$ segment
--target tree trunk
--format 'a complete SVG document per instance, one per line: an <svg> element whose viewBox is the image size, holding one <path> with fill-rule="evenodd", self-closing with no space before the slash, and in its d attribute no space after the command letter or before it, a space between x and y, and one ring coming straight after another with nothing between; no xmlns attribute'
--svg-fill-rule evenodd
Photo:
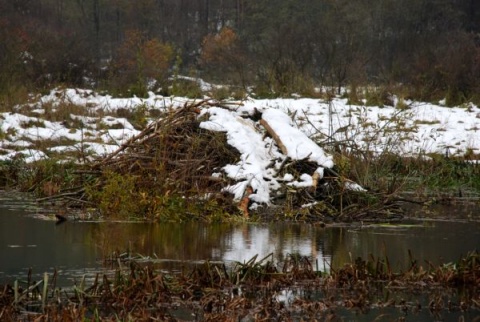
<svg viewBox="0 0 480 322"><path fill-rule="evenodd" d="M100 19L99 0L93 0L93 18L94 32L95 42L94 46L95 54L95 59L98 66L100 59L101 52L100 47Z"/></svg>

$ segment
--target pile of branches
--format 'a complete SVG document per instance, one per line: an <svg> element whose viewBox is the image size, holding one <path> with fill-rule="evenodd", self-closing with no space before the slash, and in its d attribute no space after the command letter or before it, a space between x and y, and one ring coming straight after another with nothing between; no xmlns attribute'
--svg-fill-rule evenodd
<svg viewBox="0 0 480 322"><path fill-rule="evenodd" d="M238 203L224 188L234 182L222 174L222 168L228 164L236 164L240 157L239 151L227 143L226 134L200 128L200 113L202 108L213 106L223 106L219 102L206 100L195 103L185 104L182 108L168 110L158 119L147 126L142 132L126 141L116 151L92 164L88 170L89 178L81 189L41 199L44 201L64 200L63 207L97 208L103 216L115 217L119 219L176 220L217 216L221 220L222 216L241 215L249 217L249 201L248 194ZM285 183L279 190L272 203L278 206L260 208L252 214L261 220L268 220L279 218L290 220L313 221L345 221L398 219L402 213L400 207L369 198L375 202L366 202L365 194L345 189L346 179L339 176L334 169L325 168L325 175L314 187L302 188L292 188ZM299 176L303 173L314 173L319 165L307 160L293 160L286 158L279 175L283 173L292 173Z"/></svg>
<svg viewBox="0 0 480 322"><path fill-rule="evenodd" d="M223 180L212 177L212 173L217 172L227 163L236 161L239 156L238 151L226 144L225 134L204 130L199 127L198 115L200 111L199 106L209 104L207 100L202 102L190 105L186 105L182 108L173 110L148 126L139 134L133 137L126 142L117 150L95 164L93 168L102 172L111 171L122 173L138 175L138 185L154 187L159 192L165 192L169 189L175 189L184 192L188 195L192 193L203 193L219 191Z"/></svg>
<svg viewBox="0 0 480 322"><path fill-rule="evenodd" d="M181 199L191 205L195 203L200 205L208 199L215 200L215 206L219 205L225 211L233 212L236 210L231 197L225 193L221 193L223 187L228 184L227 179L212 174L221 172L221 168L227 163L237 163L239 156L239 152L228 144L224 133L209 131L199 127L200 121L198 117L200 112L200 107L210 105L209 101L203 101L193 104L186 104L181 108L170 111L148 126L140 133L127 141L113 153L93 164L93 170L100 174L96 181L94 189L104 190L112 173L127 176L132 179L130 193L137 196L132 200L123 200L123 202L139 202L138 196L142 196L145 206L139 211L145 213L149 220L158 215L162 207L170 207ZM183 209L171 209L176 212ZM181 201L177 208L182 208Z"/></svg>

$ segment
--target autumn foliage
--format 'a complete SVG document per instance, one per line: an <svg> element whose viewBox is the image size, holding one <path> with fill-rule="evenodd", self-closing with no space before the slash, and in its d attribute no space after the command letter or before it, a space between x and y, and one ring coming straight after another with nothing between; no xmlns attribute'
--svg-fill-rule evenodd
<svg viewBox="0 0 480 322"><path fill-rule="evenodd" d="M221 69L223 72L223 76L231 79L233 78L242 82L244 81L244 72L245 58L242 52L239 38L233 29L229 27L224 27L217 33L208 35L203 39L200 60L201 66L206 69L206 72Z"/></svg>
<svg viewBox="0 0 480 322"><path fill-rule="evenodd" d="M468 0L381 0L375 1L323 0L264 0L260 1L232 0L213 1L209 0L188 1L168 0L77 0L0 1L0 105L10 106L14 103L4 97L19 98L18 91L31 92L43 91L59 85L85 87L125 95L144 95L146 90L169 89L165 80L174 73L200 77L210 82L252 88L259 97L292 94L310 95L312 89L324 86L337 88L375 86L387 88L402 87L401 96L434 102L445 97L448 105L455 105L469 101L480 102L480 90L480 1Z"/></svg>
<svg viewBox="0 0 480 322"><path fill-rule="evenodd" d="M143 94L147 88L148 81L155 81L159 84L162 84L168 76L169 67L171 66L174 53L172 45L161 43L157 38L149 39L140 30L131 30L126 32L125 39L117 51L113 66L114 71L120 86L136 85L136 90Z"/></svg>
<svg viewBox="0 0 480 322"><path fill-rule="evenodd" d="M202 44L202 50L201 59L204 64L214 63L219 64L229 64L235 56L236 56L234 52L238 50L237 46L238 38L234 31L230 27L225 27L217 34L211 34L206 36Z"/></svg>

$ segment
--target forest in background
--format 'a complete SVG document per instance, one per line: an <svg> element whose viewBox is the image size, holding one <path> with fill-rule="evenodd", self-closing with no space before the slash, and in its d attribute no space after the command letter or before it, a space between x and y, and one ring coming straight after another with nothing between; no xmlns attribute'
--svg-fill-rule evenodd
<svg viewBox="0 0 480 322"><path fill-rule="evenodd" d="M170 95L182 94L171 78L181 74L230 85L245 91L251 87L258 97L283 96L295 93L310 95L315 87L350 88L350 99L355 100L357 89L372 86L383 93L394 92L406 98L430 101L445 98L448 105L457 105L467 101L480 102L480 2L473 0L301 0L0 0L0 103L3 109L25 93L47 90L59 85L93 88L119 95L145 95L149 89Z"/></svg>

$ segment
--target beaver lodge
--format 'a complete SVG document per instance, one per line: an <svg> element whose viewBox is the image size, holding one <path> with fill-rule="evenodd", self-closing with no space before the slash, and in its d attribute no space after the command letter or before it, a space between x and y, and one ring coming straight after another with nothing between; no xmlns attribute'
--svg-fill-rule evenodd
<svg viewBox="0 0 480 322"><path fill-rule="evenodd" d="M382 220L399 219L402 209L382 196L369 191L350 179L339 174L332 155L318 143L322 138L317 135L315 141L299 129L294 117L274 108L247 108L240 103L224 103L212 100L203 101L186 103L183 107L169 109L135 136L126 141L114 152L90 164L83 174L83 186L78 190L47 197L43 201L62 201L62 205L86 209L97 208L103 216L121 219L170 220L186 220L191 219L222 220L241 217L258 220L293 220L315 222Z"/></svg>

